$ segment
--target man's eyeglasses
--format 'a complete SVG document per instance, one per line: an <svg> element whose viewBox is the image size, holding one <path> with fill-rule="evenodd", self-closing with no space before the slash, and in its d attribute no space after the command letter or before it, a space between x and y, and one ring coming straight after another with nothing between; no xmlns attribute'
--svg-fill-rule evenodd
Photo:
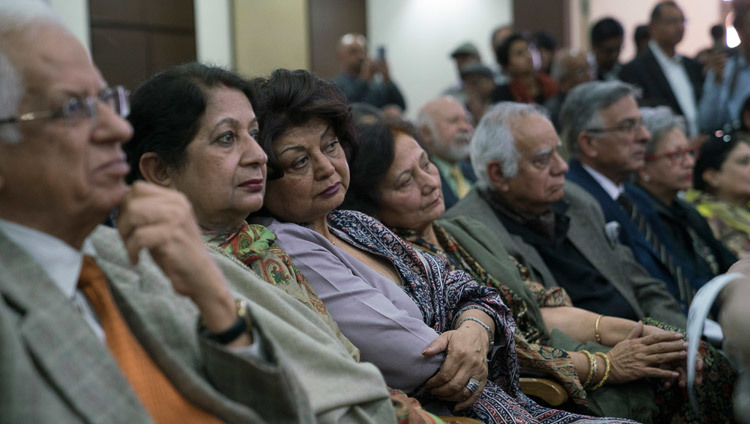
<svg viewBox="0 0 750 424"><path fill-rule="evenodd" d="M97 115L97 103L100 102L109 107L117 114L121 117L126 117L130 113L129 91L121 86L113 86L100 91L96 97L75 97L68 99L58 110L39 111L26 113L16 117L0 118L0 124L6 124L32 121L42 119L49 119L64 118L70 122L77 121L81 119L88 118L95 119Z"/></svg>
<svg viewBox="0 0 750 424"><path fill-rule="evenodd" d="M624 121L619 125L615 127L609 128L593 128L585 130L591 133L600 133L617 132L621 132L629 134L634 134L638 131L643 127L643 123L641 119L629 119Z"/></svg>
<svg viewBox="0 0 750 424"><path fill-rule="evenodd" d="M699 151L700 147L694 147L679 149L673 151L657 154L645 155L645 161L650 162L666 157L672 162L675 163L681 162L682 160L688 156L695 159Z"/></svg>

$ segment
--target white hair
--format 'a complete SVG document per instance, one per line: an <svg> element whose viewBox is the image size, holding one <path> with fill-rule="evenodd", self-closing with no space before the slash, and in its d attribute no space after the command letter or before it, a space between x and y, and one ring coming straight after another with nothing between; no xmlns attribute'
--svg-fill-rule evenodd
<svg viewBox="0 0 750 424"><path fill-rule="evenodd" d="M516 146L516 141L512 129L514 122L519 118L535 115L546 116L533 105L511 102L500 102L484 115L476 129L470 145L470 152L473 169L477 177L477 186L481 189L488 189L492 187L487 174L487 164L492 161L499 161L502 167L503 175L507 178L514 178L518 171L518 162L520 155Z"/></svg>
<svg viewBox="0 0 750 424"><path fill-rule="evenodd" d="M19 104L25 90L23 78L14 65L13 59L17 60L21 55L12 51L19 47L11 45L8 39L12 35L22 31L29 38L34 39L33 34L40 24L53 24L64 28L61 22L48 5L39 0L0 0L0 119L15 116L18 111ZM20 134L16 125L10 124L0 124L0 142L9 143L16 143L20 141Z"/></svg>

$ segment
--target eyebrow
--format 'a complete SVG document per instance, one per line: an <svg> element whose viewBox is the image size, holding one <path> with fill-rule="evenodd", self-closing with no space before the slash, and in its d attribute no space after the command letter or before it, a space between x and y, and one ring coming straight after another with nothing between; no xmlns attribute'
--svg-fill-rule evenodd
<svg viewBox="0 0 750 424"><path fill-rule="evenodd" d="M545 148L538 151L531 157L534 159L539 158L550 154L554 151L554 147L549 147L551 148Z"/></svg>
<svg viewBox="0 0 750 424"><path fill-rule="evenodd" d="M224 118L215 124L211 129L211 133L213 133L218 128L222 125L227 123L231 123L233 124L237 122L235 119L231 118Z"/></svg>

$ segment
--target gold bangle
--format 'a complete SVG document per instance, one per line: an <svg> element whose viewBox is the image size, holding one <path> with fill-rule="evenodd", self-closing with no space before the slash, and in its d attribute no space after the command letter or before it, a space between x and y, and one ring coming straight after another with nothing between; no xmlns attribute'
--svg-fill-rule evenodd
<svg viewBox="0 0 750 424"><path fill-rule="evenodd" d="M610 375L611 367L610 357L606 354L601 352L597 352L593 355L599 356L604 358L605 362L605 373L602 379L593 387L589 390L593 391L597 390L603 386L608 379Z"/></svg>
<svg viewBox="0 0 750 424"><path fill-rule="evenodd" d="M580 351L580 353L582 353L587 357L589 364L589 373L587 378L583 385L584 388L590 384L592 380L595 373L595 368L596 364L592 355L589 351L585 350Z"/></svg>
<svg viewBox="0 0 750 424"><path fill-rule="evenodd" d="M595 336L597 343L601 344L601 338L599 332L599 325L601 318L602 320L603 315L599 315L595 323Z"/></svg>

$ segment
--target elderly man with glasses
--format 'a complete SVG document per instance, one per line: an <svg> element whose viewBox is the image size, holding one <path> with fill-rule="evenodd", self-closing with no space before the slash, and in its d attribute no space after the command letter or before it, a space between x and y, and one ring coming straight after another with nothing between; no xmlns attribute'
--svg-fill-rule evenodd
<svg viewBox="0 0 750 424"><path fill-rule="evenodd" d="M648 316L685 328L685 316L662 282L650 277L633 259L630 251L607 233L604 219L596 201L581 188L565 181L568 166L559 153L560 141L550 121L532 106L507 102L495 106L481 121L471 142L471 161L478 179L474 189L446 213L447 216L467 216L482 222L498 236L509 253L527 267L532 278L549 288L557 286L565 288L575 306L597 313L635 320Z"/></svg>
<svg viewBox="0 0 750 424"><path fill-rule="evenodd" d="M570 93L563 106L560 117L562 124L561 135L571 157L567 179L582 187L597 200L618 241L629 248L638 263L646 269L651 276L662 281L668 286L677 286L676 279L681 271L671 265L674 261L667 247L651 229L640 230L638 225L643 225L643 216L625 192L625 184L632 175L645 165L646 144L651 139L648 130L643 126L641 113L636 102L636 92L634 87L618 81L602 82L595 81L578 86ZM648 240L645 233L651 236Z"/></svg>
<svg viewBox="0 0 750 424"><path fill-rule="evenodd" d="M107 87L85 49L40 0L1 0L0 5L0 359L0 423L75 423L354 422L397 422L383 378L373 365L356 362L312 310L273 286L239 269L245 279L239 284L253 299L235 293L206 249L187 199L177 192L141 183L128 187L123 180L129 169L121 147L133 133L125 118L129 108L127 93L122 87ZM117 230L99 225L117 207Z"/></svg>

